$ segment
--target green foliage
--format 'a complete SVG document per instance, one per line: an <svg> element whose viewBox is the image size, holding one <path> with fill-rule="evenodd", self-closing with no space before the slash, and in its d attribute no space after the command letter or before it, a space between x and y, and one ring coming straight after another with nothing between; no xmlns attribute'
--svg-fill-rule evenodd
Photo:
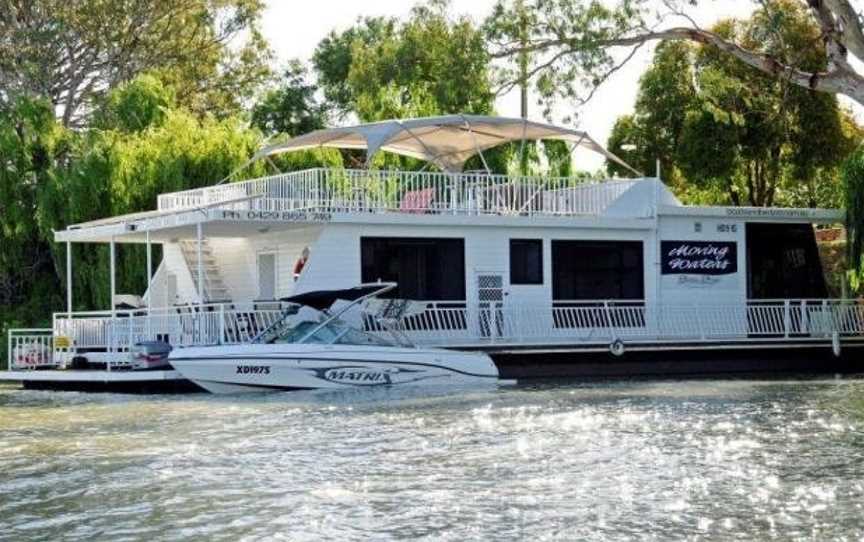
<svg viewBox="0 0 864 542"><path fill-rule="evenodd" d="M227 176L245 162L260 145L260 134L236 118L198 117L184 108L172 106L173 91L151 76L142 76L110 92L95 115L91 130L77 134L60 126L49 103L39 100L18 99L12 107L0 110L0 197L0 321L22 326L47 325L52 311L64 305L65 246L53 244L53 231L74 223L153 209L160 193L210 185ZM74 298L76 310L104 308L109 305L108 247L104 245L74 245ZM118 291L141 292L146 288L144 247L118 246ZM263 165L244 170L250 177L264 174Z"/></svg>
<svg viewBox="0 0 864 542"><path fill-rule="evenodd" d="M410 18L403 23L383 18L359 20L358 25L340 34L333 33L320 43L315 52L313 62L326 97L334 102L341 114L354 113L363 121L413 117L464 112L482 114L491 112L494 100L489 77L489 60L482 32L466 17L449 19L446 2L434 1L413 9Z"/></svg>
<svg viewBox="0 0 864 542"><path fill-rule="evenodd" d="M94 127L106 130L110 129L126 132L136 132L141 131L148 127L160 124L163 120L167 111L175 107L176 99L173 88L165 86L159 78L149 74L142 74L135 79L118 87L107 96L100 109L95 112L93 123Z"/></svg>
<svg viewBox="0 0 864 542"><path fill-rule="evenodd" d="M257 26L264 6L262 0L104 0L94 1L41 0L32 2L2 2L0 13L0 104L13 102L18 96L39 96L56 105L66 126L83 124L108 90L145 72L153 72L177 91L178 103L199 114L230 115L269 77L269 50Z"/></svg>
<svg viewBox="0 0 864 542"><path fill-rule="evenodd" d="M683 198L691 197L703 203L766 206L777 204L811 206L836 204L839 187L836 167L860 140L860 133L847 113L841 110L834 96L812 92L769 76L710 46L699 47L683 42L663 42L658 46L651 68L642 76L634 115L620 118L609 140L609 148L644 171L654 172L653 160L660 159L664 178ZM766 9L757 11L749 21L722 21L711 30L717 34L778 59L816 70L824 63L824 52L813 46L819 33L796 2L778 1L772 4L783 7L782 16L770 16ZM608 168L615 173L621 167L610 163Z"/></svg>
<svg viewBox="0 0 864 542"><path fill-rule="evenodd" d="M356 99L355 90L348 79L353 62L354 49L360 51L393 38L396 33L397 19L380 17L377 18L360 18L356 25L340 33L333 31L319 43L314 52L312 61L325 97L333 106L341 118L353 112Z"/></svg>
<svg viewBox="0 0 864 542"><path fill-rule="evenodd" d="M631 34L633 29L647 29L649 16L656 11L655 3L648 0L620 0L613 2L566 0L499 0L484 26L493 53L503 61L497 72L498 83L503 86L523 79L525 72L532 78L540 102L549 114L553 99L560 98L567 102L583 102L589 98L593 91L619 64L611 51L601 44L610 39ZM526 47L532 58L527 70L523 71Z"/></svg>
<svg viewBox="0 0 864 542"><path fill-rule="evenodd" d="M853 288L857 290L861 282L861 278L864 274L864 146L861 146L851 155L842 167L842 178L844 186L846 217L847 241L847 254L848 268L853 281Z"/></svg>
<svg viewBox="0 0 864 542"><path fill-rule="evenodd" d="M326 104L319 104L316 98L317 87L306 80L306 70L300 62L292 61L284 72L284 80L281 86L268 92L251 110L251 123L266 135L283 134L295 136L325 127L328 119L328 109Z"/></svg>

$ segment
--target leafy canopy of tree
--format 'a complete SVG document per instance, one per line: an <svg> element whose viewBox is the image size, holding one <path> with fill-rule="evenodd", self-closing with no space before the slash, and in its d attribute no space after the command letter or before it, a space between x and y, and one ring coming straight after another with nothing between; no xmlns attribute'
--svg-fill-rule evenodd
<svg viewBox="0 0 864 542"><path fill-rule="evenodd" d="M175 104L173 90L147 74L113 90L96 113L92 128L82 132L69 131L56 120L52 105L45 100L19 98L8 108L0 109L0 163L7 165L0 169L0 229L3 249L0 253L0 320L7 325L33 325L41 322L63 303L65 247L53 244L53 230L89 220L155 208L159 193L208 185L236 170L260 145L260 134L235 118L200 117ZM90 309L108 306L108 250L104 245L75 245L74 296L77 309ZM141 247L121 247L118 260L118 288L122 291L142 292L146 289L145 254ZM262 175L260 166L247 170L247 175Z"/></svg>
<svg viewBox="0 0 864 542"><path fill-rule="evenodd" d="M526 52L531 55L530 75L542 97L584 100L590 97L601 83L628 61L639 47L648 42L658 40L686 40L708 45L758 70L804 88L835 94L843 94L864 105L864 77L852 60L864 61L864 29L861 16L849 0L760 0L758 4L768 16L771 34L783 26L790 4L805 13L812 25L819 29L806 46L821 50L822 62L817 66L810 65L807 53L798 58L790 43L782 56L770 43L737 41L737 37L703 29L695 24L689 12L709 3L704 0L619 0L612 2L573 0L499 0L487 24L494 56L508 61L502 76L505 82L517 82L524 78L519 65Z"/></svg>
<svg viewBox="0 0 864 542"><path fill-rule="evenodd" d="M342 115L353 113L363 122L392 118L403 118L459 112L485 114L492 112L494 97L490 81L490 65L483 32L466 17L451 19L447 12L448 2L436 0L413 9L408 20L403 22L385 18L361 19L356 26L342 33L332 33L319 44L313 56L313 62L324 94Z"/></svg>
<svg viewBox="0 0 864 542"><path fill-rule="evenodd" d="M251 110L251 124L267 135L282 134L295 136L325 127L328 123L328 108L326 104L320 104L316 96L317 86L308 82L305 67L297 60L291 62L285 71L282 83L279 87L268 91L260 101Z"/></svg>
<svg viewBox="0 0 864 542"><path fill-rule="evenodd" d="M269 50L257 26L264 5L261 0L96 0L42 0L36 1L0 0L0 105L14 103L18 96L44 97L60 112L63 125L74 126L84 123L101 98L112 88L144 72L158 72L160 78L176 89L178 103L198 113L208 112L221 117L235 111L243 100L248 99L269 74Z"/></svg>
<svg viewBox="0 0 864 542"><path fill-rule="evenodd" d="M652 66L642 77L634 115L618 119L608 143L613 152L620 152L644 171L654 171L654 159L660 159L664 176L684 194L701 201L741 205L770 206L777 203L802 206L835 206L840 189L836 166L850 154L861 137L853 121L839 107L835 96L808 90L767 75L711 47L671 41L660 43ZM810 47L819 31L795 2L788 1L784 7L784 16L779 27L769 11L759 10L748 21L723 21L713 28L711 33L750 47L760 46L778 58L796 55L798 64L817 69L825 54L817 47Z"/></svg>

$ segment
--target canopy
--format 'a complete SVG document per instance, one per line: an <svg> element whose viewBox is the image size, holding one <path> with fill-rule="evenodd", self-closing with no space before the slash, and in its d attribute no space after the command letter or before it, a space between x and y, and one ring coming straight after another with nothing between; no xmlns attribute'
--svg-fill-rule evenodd
<svg viewBox="0 0 864 542"><path fill-rule="evenodd" d="M436 164L445 171L454 172L462 171L466 160L483 151L511 141L558 140L566 141L598 153L638 174L636 170L605 149L584 132L518 118L470 115L449 115L445 116L400 120L391 120L354 126L319 130L296 137L288 141L263 148L255 156L253 160L277 154L319 147L329 147L345 149L365 149L367 153L367 164L377 152L384 151L420 159Z"/></svg>

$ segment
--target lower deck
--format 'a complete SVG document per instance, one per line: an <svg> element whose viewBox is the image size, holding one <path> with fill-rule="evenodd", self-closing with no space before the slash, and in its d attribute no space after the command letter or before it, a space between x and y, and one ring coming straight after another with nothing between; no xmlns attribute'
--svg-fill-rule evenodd
<svg viewBox="0 0 864 542"><path fill-rule="evenodd" d="M772 376L864 375L864 342L845 343L842 349L835 353L830 343L816 342L780 345L767 343L743 346L739 344L720 344L676 347L635 346L618 355L602 349L577 349L573 348L508 350L490 353L500 373L501 379L526 383L537 380L550 379L688 378L725 377L743 378ZM174 370L130 371L125 370L32 370L0 371L0 381L19 383L24 389L40 390L152 394L163 393L194 393L203 391Z"/></svg>
<svg viewBox="0 0 864 542"><path fill-rule="evenodd" d="M79 370L64 370L49 369L45 370L23 370L0 371L0 382L20 383L26 389L45 390L132 393L184 393L202 391L198 387L184 378L176 370L138 371Z"/></svg>

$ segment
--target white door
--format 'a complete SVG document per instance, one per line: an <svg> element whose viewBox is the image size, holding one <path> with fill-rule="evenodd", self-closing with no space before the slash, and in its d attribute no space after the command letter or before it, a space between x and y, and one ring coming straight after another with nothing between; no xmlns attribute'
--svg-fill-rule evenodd
<svg viewBox="0 0 864 542"><path fill-rule="evenodd" d="M479 313L479 328L481 336L493 339L500 337L504 334L504 320L503 309L506 292L504 290L504 275L500 272L491 272L479 271L476 275L476 285Z"/></svg>
<svg viewBox="0 0 864 542"><path fill-rule="evenodd" d="M277 291L277 278L276 253L259 253L257 258L258 276L258 299L263 300L272 300L276 299Z"/></svg>

